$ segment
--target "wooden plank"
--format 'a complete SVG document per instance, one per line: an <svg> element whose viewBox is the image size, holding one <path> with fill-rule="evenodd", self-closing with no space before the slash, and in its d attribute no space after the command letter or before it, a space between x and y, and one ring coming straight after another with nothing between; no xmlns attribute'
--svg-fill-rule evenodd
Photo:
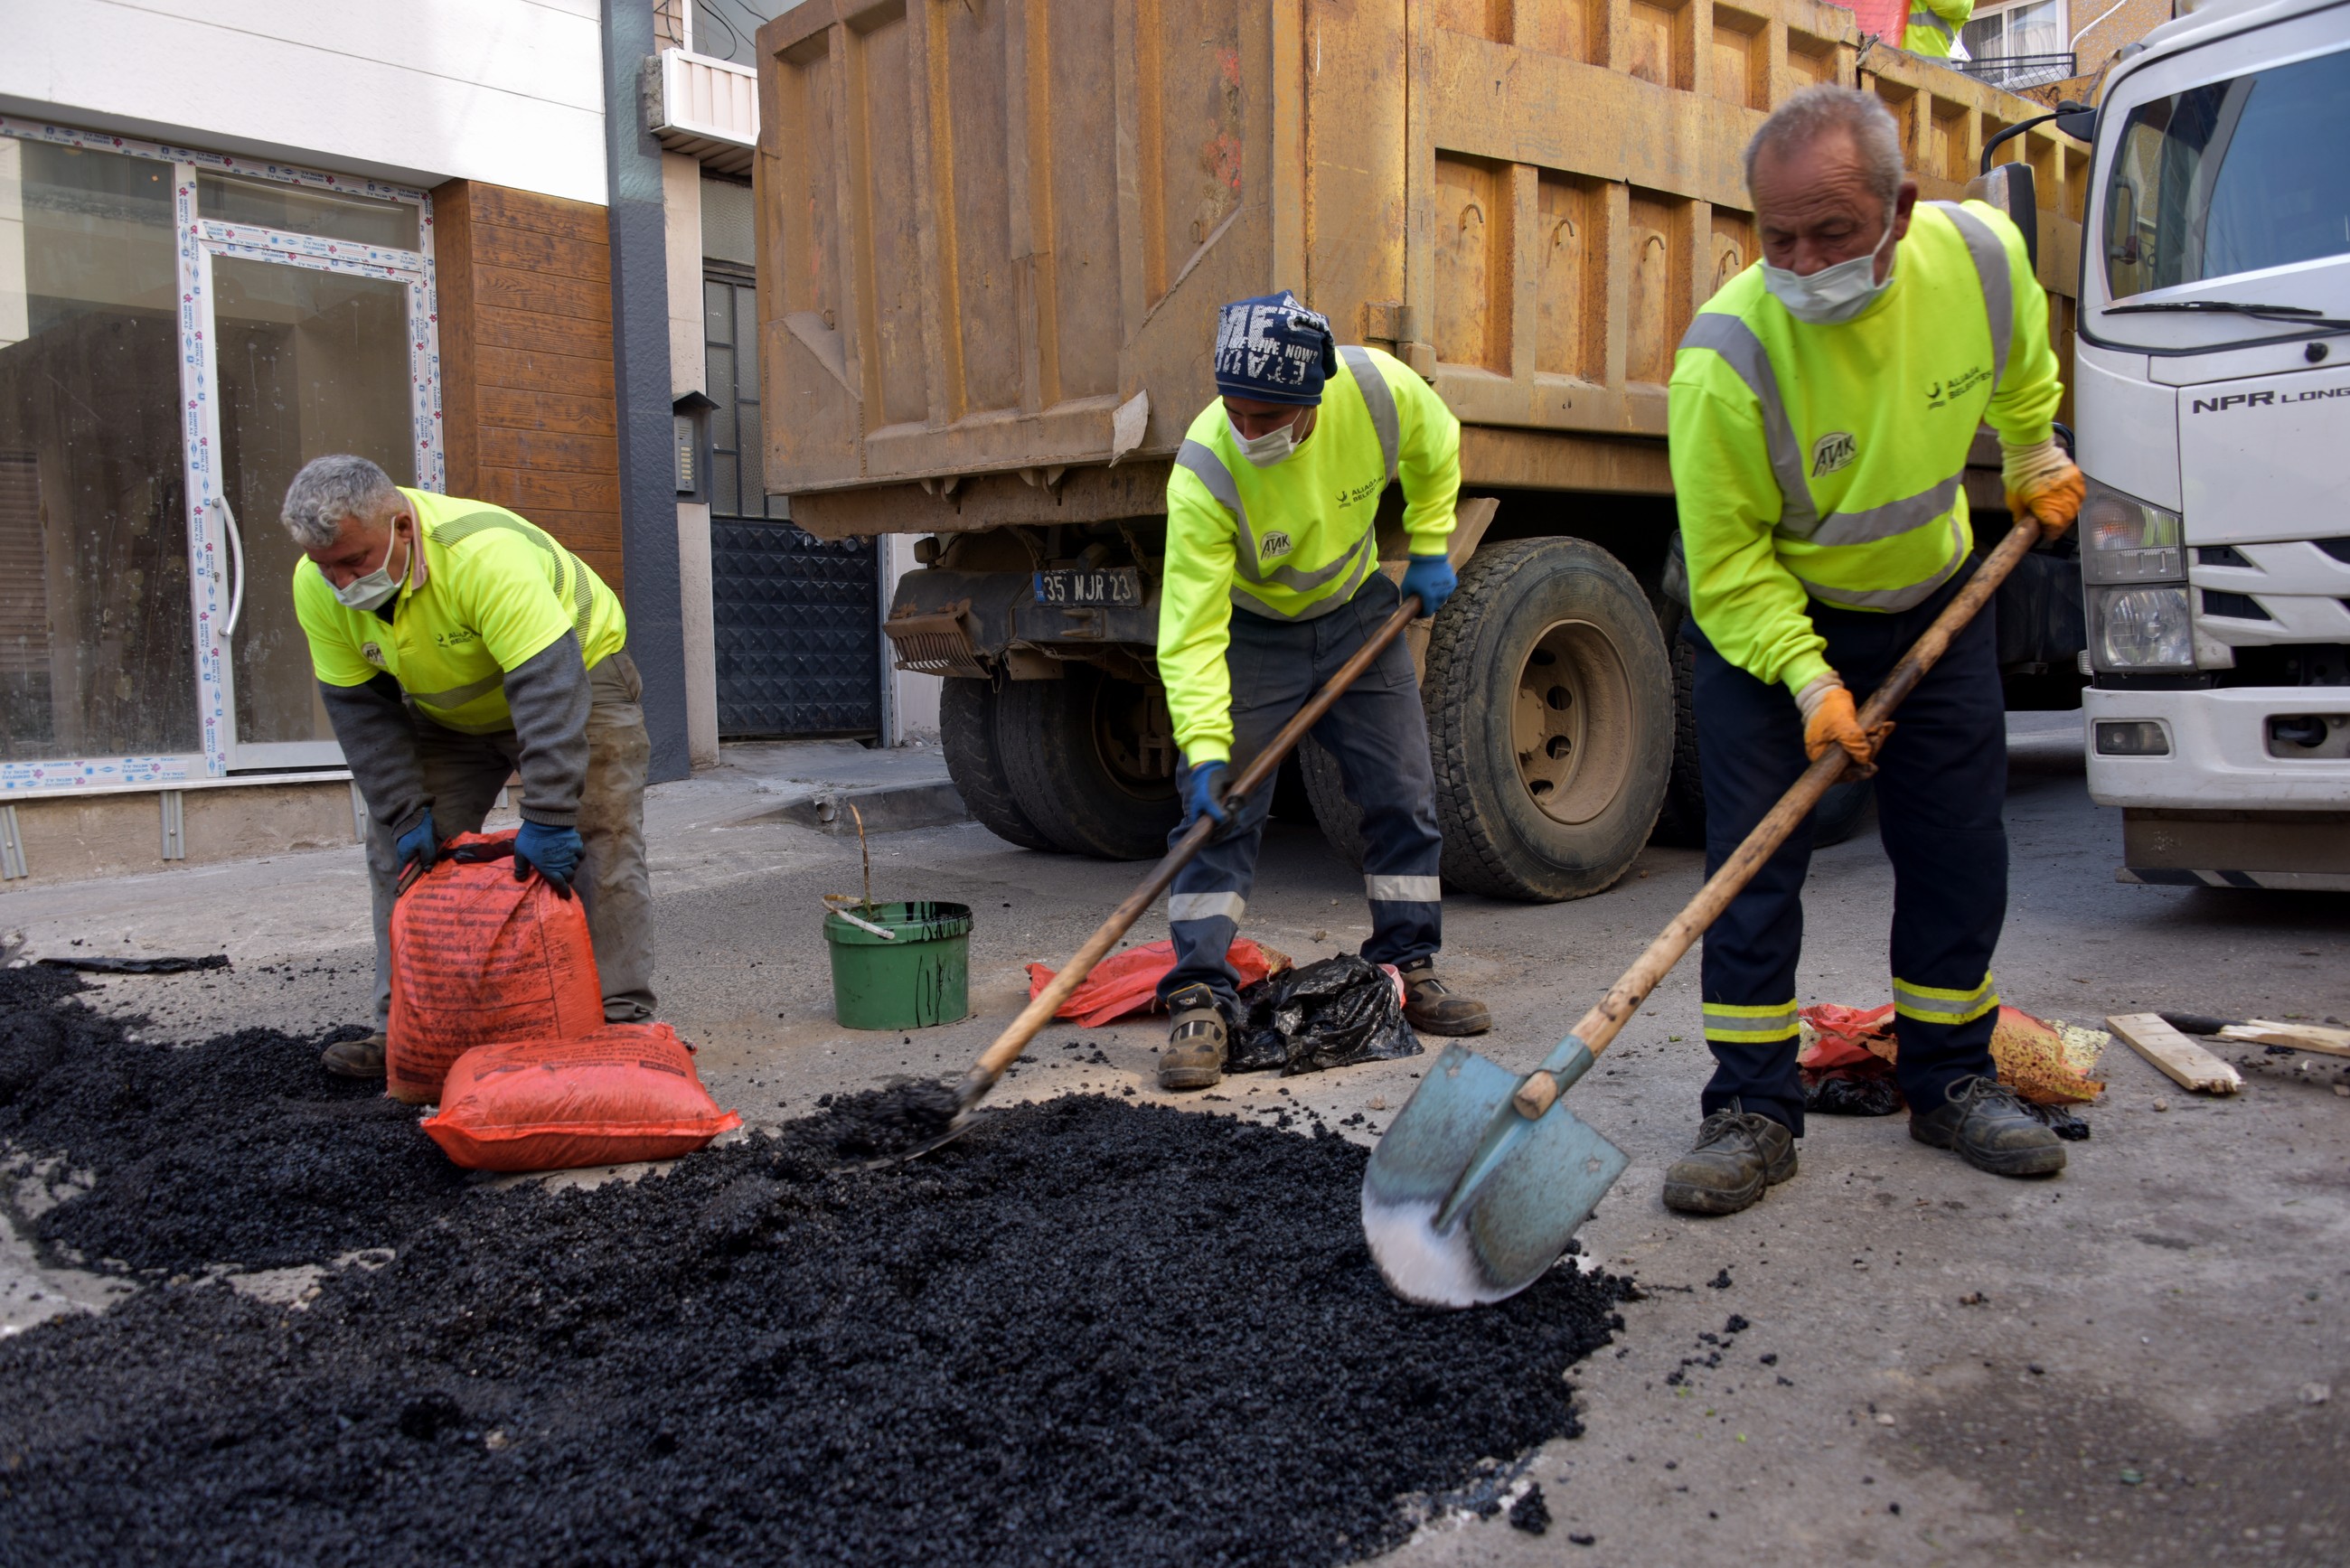
<svg viewBox="0 0 2350 1568"><path fill-rule="evenodd" d="M567 355L598 360L606 363L606 385L608 389L612 349L608 324L492 306L476 306L473 332L479 346Z"/></svg>
<svg viewBox="0 0 2350 1568"><path fill-rule="evenodd" d="M522 395L550 394L610 402L614 393L610 357L565 353L557 350L482 344L476 348L475 373L481 389L496 389Z"/></svg>
<svg viewBox="0 0 2350 1568"><path fill-rule="evenodd" d="M475 303L478 308L502 308L601 325L608 334L611 311L610 291L607 284L485 264L476 257L474 267Z"/></svg>
<svg viewBox="0 0 2350 1568"><path fill-rule="evenodd" d="M609 245L608 209L600 205L532 193L487 184L474 183L472 214L478 224L537 231L578 242Z"/></svg>
<svg viewBox="0 0 2350 1568"><path fill-rule="evenodd" d="M531 389L490 384L485 380L476 388L481 424L518 431L546 431L588 435L614 436L618 428L613 397L577 393L558 389Z"/></svg>
<svg viewBox="0 0 2350 1568"><path fill-rule="evenodd" d="M609 275L608 247L532 230L478 224L473 227L473 255L475 262L534 273L580 279L608 289Z"/></svg>
<svg viewBox="0 0 2350 1568"><path fill-rule="evenodd" d="M2270 1045L2281 1045L2316 1054L2350 1057L2350 1030L2328 1028L2302 1023L2253 1019L2245 1023L2230 1025L2220 1031L2220 1038Z"/></svg>
<svg viewBox="0 0 2350 1568"><path fill-rule="evenodd" d="M484 463L479 470L476 497L533 516L538 508L612 514L617 519L620 506L619 484L616 474L589 474L498 467Z"/></svg>
<svg viewBox="0 0 2350 1568"><path fill-rule="evenodd" d="M535 507L520 514L585 559L591 555L608 555L617 560L622 545L619 514L552 507Z"/></svg>
<svg viewBox="0 0 2350 1568"><path fill-rule="evenodd" d="M2234 1068L2164 1022L2158 1012L2108 1016L2107 1029L2168 1077L2190 1090L2230 1096L2242 1090L2242 1079Z"/></svg>
<svg viewBox="0 0 2350 1568"><path fill-rule="evenodd" d="M580 473L618 473L617 440L610 435L588 435L504 428L485 424L479 431L480 462L486 467L542 471L553 469Z"/></svg>

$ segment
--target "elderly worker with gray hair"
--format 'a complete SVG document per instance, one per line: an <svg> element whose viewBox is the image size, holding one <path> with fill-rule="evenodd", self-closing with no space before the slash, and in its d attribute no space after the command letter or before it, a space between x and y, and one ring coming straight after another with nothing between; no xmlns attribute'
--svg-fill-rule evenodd
<svg viewBox="0 0 2350 1568"><path fill-rule="evenodd" d="M446 839L476 830L512 773L522 778L514 869L583 895L608 1022L650 1020L653 958L641 815L650 751L621 605L598 575L542 530L504 507L397 486L377 464L356 455L316 458L296 473L285 500L282 519L308 558L296 567L292 590L331 723L369 811L368 851L377 950L376 1033L328 1049L324 1065L346 1076L383 1076L390 1001L389 919L402 876L431 867Z"/></svg>
<svg viewBox="0 0 2350 1568"><path fill-rule="evenodd" d="M1794 95L1760 129L1747 153L1747 176L1763 255L1704 306L1681 343L1669 388L1670 458L1689 576L1695 712L1706 802L1708 874L1719 867L1807 764L1835 745L1876 772L1881 828L1898 888L1889 951L1901 1085L1914 1137L1998 1175L2049 1175L2064 1165L2064 1147L1997 1081L1989 1046L2000 1004L1990 962L2003 924L2006 888L2004 719L1992 618L1977 616L1905 702L1890 734L1858 725L1853 691L1874 688L1970 576L1976 557L1962 472L1980 424L1999 433L2010 510L2031 510L2052 540L2072 524L2085 483L2051 432L2062 389L2043 295L2014 225L1985 203L1918 202L1890 115L1873 95L1826 84ZM1702 963L1703 1029L1716 1063L1695 1147L1666 1173L1664 1201L1689 1213L1735 1213L1794 1173L1804 1105L1797 1073L1797 968L1810 834L1799 827L1707 933Z"/></svg>

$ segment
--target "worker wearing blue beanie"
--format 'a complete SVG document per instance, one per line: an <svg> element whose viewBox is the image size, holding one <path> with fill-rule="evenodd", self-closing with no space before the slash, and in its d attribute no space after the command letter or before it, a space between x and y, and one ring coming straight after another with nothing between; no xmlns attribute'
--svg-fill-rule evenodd
<svg viewBox="0 0 2350 1568"><path fill-rule="evenodd" d="M1231 763L1256 754L1410 594L1433 616L1456 587L1448 555L1460 477L1458 421L1426 382L1389 355L1336 342L1327 321L1285 291L1222 306L1212 357L1219 398L1192 421L1168 483L1168 541L1156 654L1183 764L1179 781L1187 808L1176 839L1202 814L1225 826L1175 877L1168 904L1177 963L1159 989L1174 1019L1158 1075L1166 1089L1204 1089L1219 1080L1239 1002L1227 954L1246 905L1273 791L1227 803L1222 787ZM1347 795L1362 808L1364 869L1374 929L1361 956L1402 973L1408 1020L1425 1033L1469 1035L1491 1026L1485 1006L1446 991L1433 966L1440 938L1440 852L1430 752L1412 657L1399 639L1336 702L1313 734L1341 767ZM1411 558L1399 587L1378 570L1374 522L1383 491L1399 480Z"/></svg>

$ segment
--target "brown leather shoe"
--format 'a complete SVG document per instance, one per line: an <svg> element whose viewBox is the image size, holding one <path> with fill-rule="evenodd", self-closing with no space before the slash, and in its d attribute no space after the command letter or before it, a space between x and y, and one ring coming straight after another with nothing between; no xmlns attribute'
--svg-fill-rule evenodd
<svg viewBox="0 0 2350 1568"><path fill-rule="evenodd" d="M328 1071L338 1075L358 1078L381 1079L385 1077L388 1040L384 1033L376 1033L359 1039L340 1041L329 1045L321 1054L321 1062Z"/></svg>
<svg viewBox="0 0 2350 1568"><path fill-rule="evenodd" d="M1219 1083L1226 1058L1227 1025L1211 991L1203 984L1182 988L1168 999L1172 1016L1169 1043L1158 1060L1158 1083L1162 1090L1183 1091L1206 1089Z"/></svg>
<svg viewBox="0 0 2350 1568"><path fill-rule="evenodd" d="M1719 1215L1736 1213L1758 1201L1769 1187L1794 1177L1799 1162L1792 1134L1786 1127L1760 1114L1745 1113L1735 1101L1704 1118L1694 1147L1667 1169L1662 1194L1666 1207L1686 1213Z"/></svg>
<svg viewBox="0 0 2350 1568"><path fill-rule="evenodd" d="M1405 1014L1408 1022L1419 1032L1443 1036L1468 1036L1488 1032L1492 1026L1489 1010L1481 1002L1451 993L1436 974L1433 958L1399 971L1405 989Z"/></svg>

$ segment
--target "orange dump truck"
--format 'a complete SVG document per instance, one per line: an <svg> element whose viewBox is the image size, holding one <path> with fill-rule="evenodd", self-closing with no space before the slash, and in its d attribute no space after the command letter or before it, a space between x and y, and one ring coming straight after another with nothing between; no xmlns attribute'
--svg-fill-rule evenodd
<svg viewBox="0 0 2350 1568"><path fill-rule="evenodd" d="M1499 501L1491 526L1455 544L1462 589L1419 641L1451 886L1520 899L1578 898L1613 883L1659 825L1687 836L1702 811L1665 563L1675 516L1664 440L1671 357L1696 306L1757 254L1741 152L1769 109L1807 83L1836 80L1878 93L1897 115L1927 197L1959 197L1987 141L2040 107L1859 37L1849 11L1794 0L806 0L760 30L761 140L756 166L765 475L814 535L920 535L885 626L900 667L945 677L941 721L951 769L975 816L1015 844L1113 857L1155 855L1176 815L1174 744L1153 659L1167 474L1187 422L1209 401L1214 313L1223 301L1288 287L1331 318L1340 338L1387 348L1428 379L1462 421L1463 493ZM2036 173L2040 269L2068 346L2086 149L2042 127L1998 149ZM1307 746L1295 794L1342 855L1355 853L1355 824L1330 759ZM2071 665L2073 649L2019 636L2002 657L2020 677ZM2001 510L1994 457L1969 492L1980 509Z"/></svg>

